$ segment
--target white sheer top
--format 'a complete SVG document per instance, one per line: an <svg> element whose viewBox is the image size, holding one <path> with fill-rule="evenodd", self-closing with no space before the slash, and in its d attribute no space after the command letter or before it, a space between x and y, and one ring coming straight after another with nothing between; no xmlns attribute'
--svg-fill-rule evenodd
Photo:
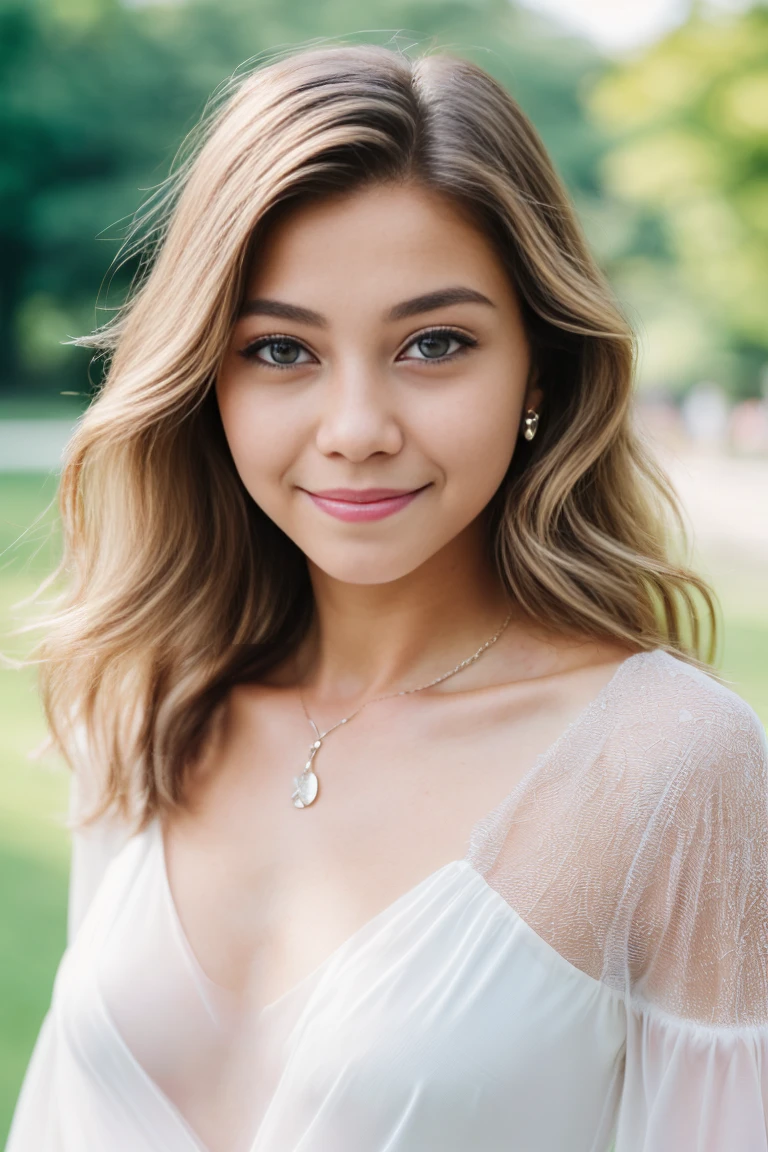
<svg viewBox="0 0 768 1152"><path fill-rule="evenodd" d="M753 711L733 692L663 651L630 656L598 695L473 832L466 855L436 870L371 919L296 987L254 1014L204 975L181 929L168 882L160 822L129 838L107 823L74 837L68 944L16 1110L7 1152L474 1152L607 1152L614 1141L616 1152L768 1152L768 754L764 731ZM198 1135L212 1109L223 1118L214 1147Z"/></svg>

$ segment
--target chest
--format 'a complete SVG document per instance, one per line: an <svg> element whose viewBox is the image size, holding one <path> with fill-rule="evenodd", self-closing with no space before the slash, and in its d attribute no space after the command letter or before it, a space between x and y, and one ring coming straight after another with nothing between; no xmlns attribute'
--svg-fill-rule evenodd
<svg viewBox="0 0 768 1152"><path fill-rule="evenodd" d="M293 779L304 766L315 735L306 720L278 698L246 715L190 796L190 806L165 828L165 856L169 884L180 921L203 970L215 983L241 991L247 986L258 988L258 1002L271 1002L302 979L363 924L432 871L465 854L473 826L506 796L552 739L565 719L557 707L496 701L445 707L446 700L403 708L383 701L326 737L312 762L320 784L316 801L303 810L292 804Z"/></svg>

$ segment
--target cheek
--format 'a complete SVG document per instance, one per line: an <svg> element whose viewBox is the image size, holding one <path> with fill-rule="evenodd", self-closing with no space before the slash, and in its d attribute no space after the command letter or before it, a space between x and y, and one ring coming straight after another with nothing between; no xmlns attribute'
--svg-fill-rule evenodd
<svg viewBox="0 0 768 1152"><path fill-rule="evenodd" d="M520 415L518 401L510 393L493 396L479 390L462 404L447 405L431 419L429 435L434 459L438 462L446 478L446 491L454 501L470 504L489 501L504 477L515 449Z"/></svg>
<svg viewBox="0 0 768 1152"><path fill-rule="evenodd" d="M256 502L265 506L274 502L278 481L296 456L300 431L296 420L286 418L282 405L278 405L279 411L262 396L241 387L234 381L217 384L217 398L223 427L234 463L244 485Z"/></svg>

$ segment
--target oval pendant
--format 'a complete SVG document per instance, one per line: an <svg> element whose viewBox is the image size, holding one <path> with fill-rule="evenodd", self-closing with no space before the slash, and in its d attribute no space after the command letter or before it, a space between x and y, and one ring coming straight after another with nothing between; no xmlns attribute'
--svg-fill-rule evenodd
<svg viewBox="0 0 768 1152"><path fill-rule="evenodd" d="M294 777L294 790L292 794L293 805L298 808L303 808L308 806L314 802L318 792L318 779L315 773L311 770L305 770L298 776Z"/></svg>

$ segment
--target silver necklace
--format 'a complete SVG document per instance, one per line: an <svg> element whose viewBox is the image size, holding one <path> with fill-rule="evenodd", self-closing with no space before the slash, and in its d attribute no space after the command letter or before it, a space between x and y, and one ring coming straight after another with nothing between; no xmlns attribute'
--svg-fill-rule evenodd
<svg viewBox="0 0 768 1152"><path fill-rule="evenodd" d="M338 721L322 733L309 715L300 690L299 697L304 713L314 732L316 738L310 747L306 764L301 773L293 779L292 801L296 808L306 808L314 802L318 793L318 778L313 769L313 762L326 737L337 728L347 723L368 705L382 700L417 692L433 686L456 674L477 660L489 648L496 642L508 626L512 616L511 611L503 624L493 636L489 639L471 656L462 661L449 671L426 684L379 696L363 703L349 715Z"/></svg>

